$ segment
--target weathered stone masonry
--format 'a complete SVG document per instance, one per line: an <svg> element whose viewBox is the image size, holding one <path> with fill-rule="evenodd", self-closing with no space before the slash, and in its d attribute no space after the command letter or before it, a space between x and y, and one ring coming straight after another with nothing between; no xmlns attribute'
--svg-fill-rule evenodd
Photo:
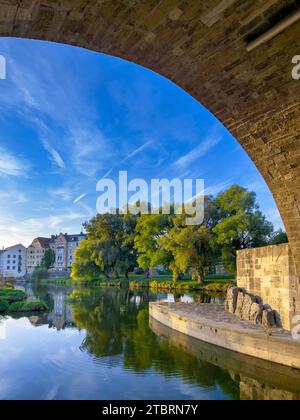
<svg viewBox="0 0 300 420"><path fill-rule="evenodd" d="M41 39L75 45L130 60L153 70L175 82L210 110L233 134L255 163L274 195L288 233L298 275L300 274L300 82L292 79L292 57L300 53L299 21L270 41L250 53L246 51L247 38L266 25L285 7L294 4L294 0L200 0L10 0L0 0L0 36Z"/></svg>
<svg viewBox="0 0 300 420"><path fill-rule="evenodd" d="M245 289L253 294L258 296L262 299L264 303L269 305L280 314L281 320L284 328L291 329L292 323L292 319L300 309L299 300L299 290L298 277L296 273L294 261L290 248L288 244L279 245L238 251L237 260L237 278L238 286Z"/></svg>

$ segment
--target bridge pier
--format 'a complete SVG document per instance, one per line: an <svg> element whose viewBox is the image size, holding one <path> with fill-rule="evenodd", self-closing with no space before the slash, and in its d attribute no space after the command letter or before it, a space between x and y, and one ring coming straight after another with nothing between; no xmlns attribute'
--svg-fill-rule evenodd
<svg viewBox="0 0 300 420"><path fill-rule="evenodd" d="M277 245L238 251L237 256L237 279L238 287L244 288L249 292L261 297L264 303L269 305L280 314L281 319L284 329L291 330L293 326L293 317L298 314L300 315L300 300L299 279L291 249L289 244Z"/></svg>

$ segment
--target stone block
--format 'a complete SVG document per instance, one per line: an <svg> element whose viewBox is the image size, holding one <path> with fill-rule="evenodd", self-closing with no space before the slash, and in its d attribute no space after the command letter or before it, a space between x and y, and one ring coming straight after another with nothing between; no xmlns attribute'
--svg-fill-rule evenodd
<svg viewBox="0 0 300 420"><path fill-rule="evenodd" d="M253 303L252 304L250 310L249 321L254 324L261 324L262 322L262 315L263 309L262 305L259 304L255 302Z"/></svg>
<svg viewBox="0 0 300 420"><path fill-rule="evenodd" d="M238 294L237 301L236 309L235 314L236 315L240 317L242 317L243 304L245 295L245 292L242 290L240 290Z"/></svg>
<svg viewBox="0 0 300 420"><path fill-rule="evenodd" d="M240 290L238 287L230 287L227 292L227 296L226 300L225 305L226 310L231 313L234 314L236 310L238 294Z"/></svg>
<svg viewBox="0 0 300 420"><path fill-rule="evenodd" d="M244 296L243 304L242 308L242 312L241 316L243 320L248 321L250 320L250 310L253 303L256 303L256 298L254 295L246 293Z"/></svg>
<svg viewBox="0 0 300 420"><path fill-rule="evenodd" d="M262 314L262 326L265 328L272 328L276 326L274 311L270 309L263 309Z"/></svg>

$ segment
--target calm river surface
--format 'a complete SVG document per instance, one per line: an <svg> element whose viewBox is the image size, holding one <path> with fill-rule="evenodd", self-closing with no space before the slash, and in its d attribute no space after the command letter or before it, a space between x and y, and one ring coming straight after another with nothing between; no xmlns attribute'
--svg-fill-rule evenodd
<svg viewBox="0 0 300 420"><path fill-rule="evenodd" d="M74 291L52 286L26 286L26 291L30 296L44 299L50 307L49 313L39 316L13 318L9 317L0 318L0 399L241 399L262 399L267 398L300 399L300 379L298 371L268 364L211 346L170 330L153 320L149 323L148 302L158 299L174 299L173 295L113 289L85 288ZM216 299L199 295L179 296L174 297L189 302ZM72 293L73 300L67 297Z"/></svg>

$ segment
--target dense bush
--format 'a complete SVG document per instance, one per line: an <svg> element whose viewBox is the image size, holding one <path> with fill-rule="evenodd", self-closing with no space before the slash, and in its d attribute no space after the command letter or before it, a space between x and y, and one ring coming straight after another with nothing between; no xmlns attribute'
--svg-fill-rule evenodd
<svg viewBox="0 0 300 420"><path fill-rule="evenodd" d="M171 281L151 281L150 284L150 288L155 289L159 289L170 290L170 291L174 290L178 290L191 291L199 289L199 282L195 281L179 281L175 282Z"/></svg>
<svg viewBox="0 0 300 420"><path fill-rule="evenodd" d="M6 313L8 311L9 307L9 303L5 300L0 298L0 313Z"/></svg>
<svg viewBox="0 0 300 420"><path fill-rule="evenodd" d="M232 283L221 283L218 282L214 283L208 284L204 286L204 291L207 292L215 292L226 293L229 287L231 287L236 284Z"/></svg>
<svg viewBox="0 0 300 420"><path fill-rule="evenodd" d="M48 308L44 301L29 301L27 302L16 302L11 304L9 308L10 313L11 312L43 312L47 310Z"/></svg>
<svg viewBox="0 0 300 420"><path fill-rule="evenodd" d="M154 280L152 281L131 281L130 283L130 287L133 288L149 288L156 290L162 290L173 291L177 290L187 291L191 291L199 289L199 282L195 281L181 281L173 282L172 280L158 281Z"/></svg>
<svg viewBox="0 0 300 420"><path fill-rule="evenodd" d="M130 284L130 288L149 288L149 281L131 281Z"/></svg>
<svg viewBox="0 0 300 420"><path fill-rule="evenodd" d="M20 290L17 290L9 288L0 288L0 297L10 303L16 302L20 302L25 301L27 297L26 293Z"/></svg>

